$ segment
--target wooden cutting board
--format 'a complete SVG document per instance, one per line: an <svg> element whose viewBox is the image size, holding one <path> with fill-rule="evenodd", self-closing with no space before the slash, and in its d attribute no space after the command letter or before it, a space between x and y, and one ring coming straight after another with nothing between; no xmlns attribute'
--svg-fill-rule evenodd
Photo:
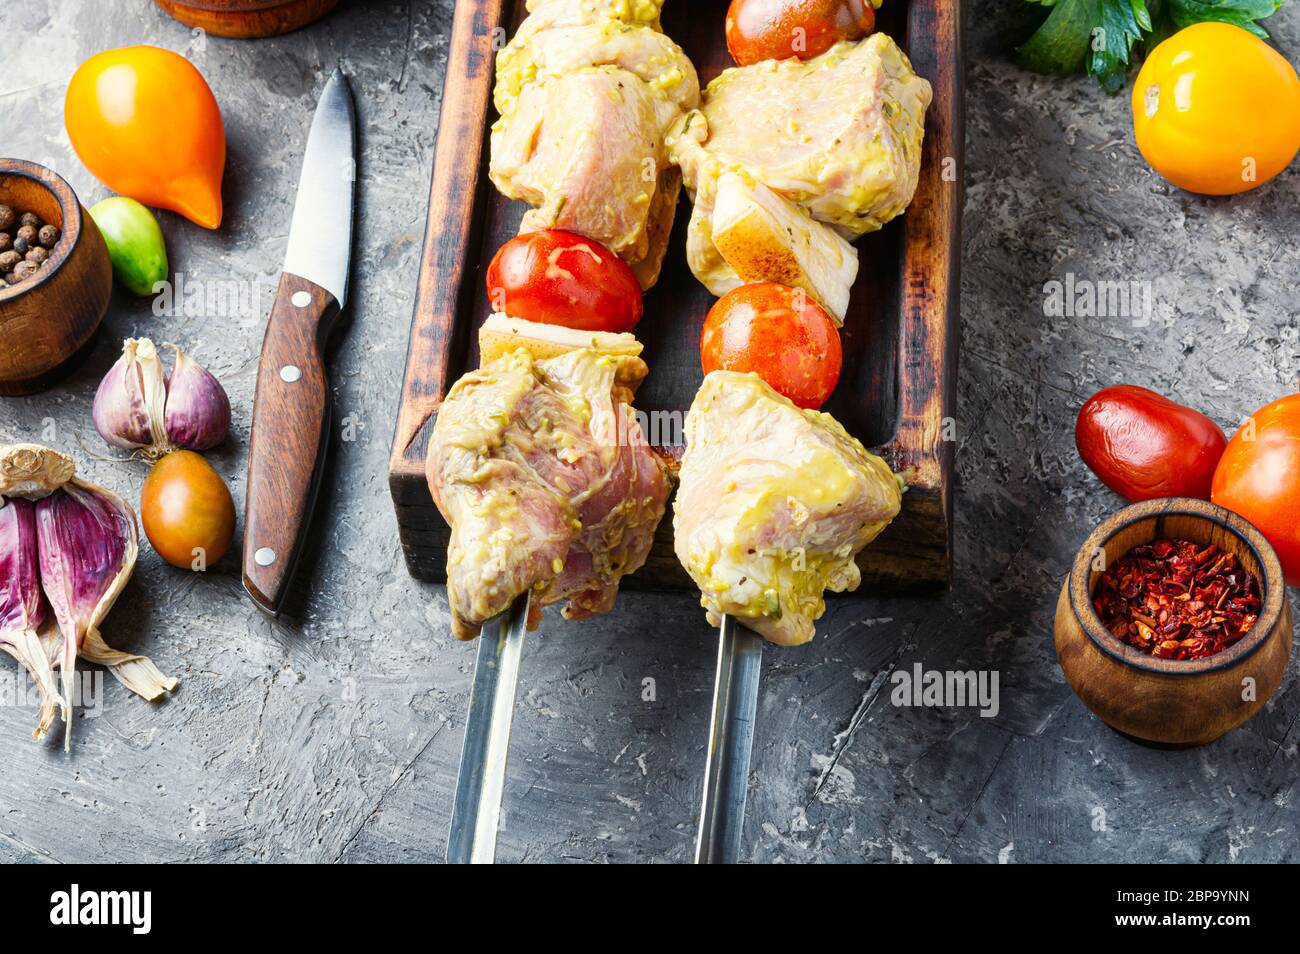
<svg viewBox="0 0 1300 954"><path fill-rule="evenodd" d="M940 589L950 583L953 527L952 495L964 132L961 10L952 0L885 0L877 25L906 48L917 72L934 84L934 101L927 116L920 186L906 215L858 241L861 267L842 334L845 367L836 391L826 408L866 445L875 448L909 483L899 518L857 558L864 578L860 594ZM437 407L455 380L478 364L477 329L490 312L484 285L484 270L496 250L515 233L526 206L500 197L487 178L489 125L497 118L491 104L495 52L525 16L523 0L459 0L455 15L401 405L390 460L390 484L408 568L418 578L444 582L449 529L431 500L424 476L424 461ZM684 192L660 282L646 296L645 316L636 331L651 371L635 402L642 411L686 410L702 379L698 348L702 323L714 299L688 270L684 248L690 202ZM690 55L704 83L732 64L724 43L725 0L667 0L662 26ZM670 513L662 522L648 564L623 582L627 586L693 589L692 583L673 555Z"/></svg>

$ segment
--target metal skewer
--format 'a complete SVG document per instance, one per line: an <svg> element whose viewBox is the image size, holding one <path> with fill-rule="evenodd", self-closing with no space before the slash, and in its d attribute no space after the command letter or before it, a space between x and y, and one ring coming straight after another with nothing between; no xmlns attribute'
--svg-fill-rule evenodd
<svg viewBox="0 0 1300 954"><path fill-rule="evenodd" d="M749 771L751 762L764 640L743 627L730 616L724 616L721 624L707 760L695 857L696 864L732 864L739 860L745 813Z"/></svg>
<svg viewBox="0 0 1300 954"><path fill-rule="evenodd" d="M479 643L449 834L446 861L453 864L494 864L509 744L521 657L529 610L529 594L527 590L513 601L508 611L485 624Z"/></svg>

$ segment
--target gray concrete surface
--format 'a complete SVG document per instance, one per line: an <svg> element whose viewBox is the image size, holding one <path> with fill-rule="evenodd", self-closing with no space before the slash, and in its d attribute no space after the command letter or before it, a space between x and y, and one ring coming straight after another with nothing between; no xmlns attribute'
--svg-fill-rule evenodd
<svg viewBox="0 0 1300 954"><path fill-rule="evenodd" d="M1232 200L1198 199L1168 188L1145 166L1132 142L1126 98L1107 99L1090 81L1026 76L1009 61L1005 3L970 4L967 201L960 386L956 588L939 600L837 599L809 647L767 653L746 845L753 861L1275 861L1300 859L1300 799L1296 798L1299 691L1293 675L1254 722L1209 747L1180 753L1142 748L1112 733L1089 714L1064 683L1049 638L1055 593L1078 542L1119 504L1079 463L1072 444L1073 411L1101 384L1140 382L1203 407L1226 427L1298 383L1299 166L1255 194ZM5 67L0 73L0 152L53 164L89 204L108 193L73 156L62 127L63 86L76 63L106 47L144 42L190 52L222 103L230 141L224 229L213 234L163 213L174 268L192 282L261 281L261 299L190 316L155 317L148 303L116 297L93 355L70 380L38 398L0 400L0 440L41 439L76 453L86 474L137 500L144 467L111 461L89 422L92 392L127 334L181 342L223 379L236 408L233 440L212 457L242 505L247 425L268 292L282 258L301 151L316 92L337 59L354 78L363 130L358 254L351 322L331 364L339 416L354 424L353 440L336 443L308 558L286 617L270 623L243 597L233 558L204 578L170 569L145 545L135 577L104 629L111 645L144 651L184 683L171 701L151 707L108 679L101 714L77 719L75 752L30 741L31 709L0 706L0 861L421 861L442 859L474 651L451 640L443 590L409 579L398 549L385 471L420 248L452 2L357 2L310 30L257 45L194 37L144 0L34 0L4 7ZM693 598L627 593L613 617L580 627L548 622L526 651L499 857L512 861L686 861L691 854L715 647ZM921 663L927 669L989 669L1000 673L1000 713L891 706L889 673ZM1042 285L1072 272L1080 279L1150 282L1152 320L1044 318ZM1300 3L1272 21L1284 49L1300 53Z"/></svg>

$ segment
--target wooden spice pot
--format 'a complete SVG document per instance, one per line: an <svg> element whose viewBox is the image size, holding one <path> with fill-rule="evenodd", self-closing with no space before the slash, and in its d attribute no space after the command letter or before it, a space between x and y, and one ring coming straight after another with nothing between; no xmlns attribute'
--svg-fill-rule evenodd
<svg viewBox="0 0 1300 954"><path fill-rule="evenodd" d="M61 236L38 271L23 281L0 290L0 395L25 395L44 390L86 354L107 308L112 288L112 273L108 250L98 228L65 180L45 167L20 160L0 159L0 202L20 213L30 212L60 229Z"/></svg>
<svg viewBox="0 0 1300 954"><path fill-rule="evenodd" d="M1267 702L1283 680L1292 649L1293 625L1282 571L1274 550L1255 527L1237 515L1210 502L1186 498L1171 498L1140 502L1117 513L1094 531L1079 550L1059 596L1055 618L1055 647L1068 684L1089 709L1112 728L1139 741L1174 747L1205 745L1247 721ZM1263 604L1257 624L1243 639L1217 654L1194 661L1155 658L1111 635L1094 610L1091 598L1103 570L1135 547L1163 538L1185 539L1203 546L1212 543L1235 554L1241 565L1259 577Z"/></svg>
<svg viewBox="0 0 1300 954"><path fill-rule="evenodd" d="M245 39L272 36L291 32L318 20L337 6L339 0L155 0L156 5L182 23L219 36Z"/></svg>

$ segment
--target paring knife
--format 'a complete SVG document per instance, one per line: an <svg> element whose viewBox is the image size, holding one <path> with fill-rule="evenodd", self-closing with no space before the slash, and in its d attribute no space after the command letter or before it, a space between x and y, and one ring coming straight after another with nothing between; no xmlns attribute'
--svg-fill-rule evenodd
<svg viewBox="0 0 1300 954"><path fill-rule="evenodd" d="M494 862L519 667L529 612L529 591L516 598L507 612L485 624L479 643L451 822L446 859L451 864L488 863Z"/></svg>
<svg viewBox="0 0 1300 954"><path fill-rule="evenodd" d="M746 806L748 781L752 754L764 639L743 628L732 616L724 616L721 625L705 777L695 858L696 864L732 864L739 860Z"/></svg>
<svg viewBox="0 0 1300 954"><path fill-rule="evenodd" d="M260 607L275 616L281 610L303 544L318 488L330 432L331 402L322 355L333 324L346 302L354 215L356 152L355 110L348 82L337 68L323 89L311 127L290 228L286 259L268 321L257 378L249 456L242 575L247 592Z"/></svg>

